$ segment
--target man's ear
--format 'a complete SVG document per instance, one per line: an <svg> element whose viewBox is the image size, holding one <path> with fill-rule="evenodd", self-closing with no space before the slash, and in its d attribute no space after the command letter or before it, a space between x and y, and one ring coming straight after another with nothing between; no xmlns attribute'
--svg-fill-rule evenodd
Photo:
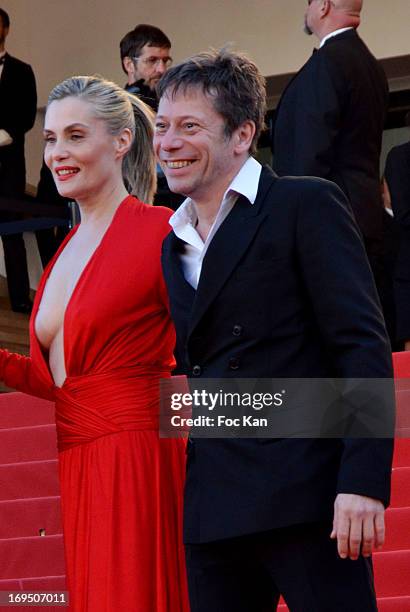
<svg viewBox="0 0 410 612"><path fill-rule="evenodd" d="M128 75L133 71L134 67L133 61L131 57L127 56L125 56L122 60L122 64L124 69Z"/></svg>
<svg viewBox="0 0 410 612"><path fill-rule="evenodd" d="M255 134L256 128L254 121L250 120L247 120L240 125L235 131L234 135L235 143L235 152L241 154L247 152L251 147L253 139Z"/></svg>
<svg viewBox="0 0 410 612"><path fill-rule="evenodd" d="M331 0L322 0L322 4L320 8L321 18L322 18L326 17L329 13L332 7L332 3Z"/></svg>

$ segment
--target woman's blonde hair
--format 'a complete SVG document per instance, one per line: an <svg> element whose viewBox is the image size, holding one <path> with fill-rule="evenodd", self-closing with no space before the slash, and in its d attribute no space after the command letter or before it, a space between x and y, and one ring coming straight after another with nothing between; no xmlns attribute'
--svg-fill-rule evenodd
<svg viewBox="0 0 410 612"><path fill-rule="evenodd" d="M148 203L152 203L156 188L156 167L153 146L154 120L154 113L147 105L134 95L127 92L114 83L98 76L75 76L65 80L54 88L49 95L48 104L69 97L78 97L88 102L92 107L95 116L105 122L109 133L116 135L128 128L134 136L130 150L123 159L122 170L123 178L126 189L142 201Z"/></svg>

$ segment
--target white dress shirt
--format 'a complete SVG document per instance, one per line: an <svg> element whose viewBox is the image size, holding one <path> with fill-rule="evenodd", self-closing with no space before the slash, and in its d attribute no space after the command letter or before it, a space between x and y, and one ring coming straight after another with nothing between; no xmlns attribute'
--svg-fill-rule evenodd
<svg viewBox="0 0 410 612"><path fill-rule="evenodd" d="M0 79L3 71L4 65L4 63L0 64ZM0 59L1 59L6 56L6 51L4 51L0 53Z"/></svg>
<svg viewBox="0 0 410 612"><path fill-rule="evenodd" d="M320 48L324 45L327 40L342 33L351 29L353 29L354 28L350 26L350 27L341 28L332 32L327 35L321 40L319 48Z"/></svg>
<svg viewBox="0 0 410 612"><path fill-rule="evenodd" d="M231 211L240 195L244 195L252 206L255 202L262 168L260 163L250 156L238 172L225 192L219 209L205 242L203 240L195 228L198 219L193 200L186 198L179 208L171 217L169 222L173 229L176 236L186 243L184 251L180 256L184 277L192 287L197 288L201 272L203 260L210 243L220 226Z"/></svg>

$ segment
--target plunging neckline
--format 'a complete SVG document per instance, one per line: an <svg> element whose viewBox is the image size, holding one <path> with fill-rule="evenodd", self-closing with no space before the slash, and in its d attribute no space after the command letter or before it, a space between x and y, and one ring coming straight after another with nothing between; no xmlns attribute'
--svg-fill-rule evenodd
<svg viewBox="0 0 410 612"><path fill-rule="evenodd" d="M129 193L121 202L116 209L110 222L103 234L99 242L87 261L78 278L74 286L64 311L62 324L63 334L63 359L65 374L65 378L61 386L56 385L50 367L48 359L46 359L45 351L38 338L35 327L35 322L49 277L58 259L66 247L77 232L81 224L76 225L67 236L52 259L48 267L43 274L42 281L37 291L33 312L30 323L32 326L32 334L38 349L52 385L56 389L62 389L68 378L66 359L66 334L65 332L67 313L75 295L80 285L82 284L91 265L94 261L107 238L123 205L132 197Z"/></svg>

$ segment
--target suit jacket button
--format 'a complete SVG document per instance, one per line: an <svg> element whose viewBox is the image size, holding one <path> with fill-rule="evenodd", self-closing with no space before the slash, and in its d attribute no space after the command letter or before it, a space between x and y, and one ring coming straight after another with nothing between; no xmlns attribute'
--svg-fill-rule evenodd
<svg viewBox="0 0 410 612"><path fill-rule="evenodd" d="M232 330L232 334L235 336L241 336L243 332L243 327L240 325L234 325L234 326Z"/></svg>
<svg viewBox="0 0 410 612"><path fill-rule="evenodd" d="M201 366L197 365L194 365L192 371L193 376L200 376L202 371Z"/></svg>
<svg viewBox="0 0 410 612"><path fill-rule="evenodd" d="M240 364L239 359L235 358L231 358L229 361L229 367L231 370L235 370L239 369Z"/></svg>

